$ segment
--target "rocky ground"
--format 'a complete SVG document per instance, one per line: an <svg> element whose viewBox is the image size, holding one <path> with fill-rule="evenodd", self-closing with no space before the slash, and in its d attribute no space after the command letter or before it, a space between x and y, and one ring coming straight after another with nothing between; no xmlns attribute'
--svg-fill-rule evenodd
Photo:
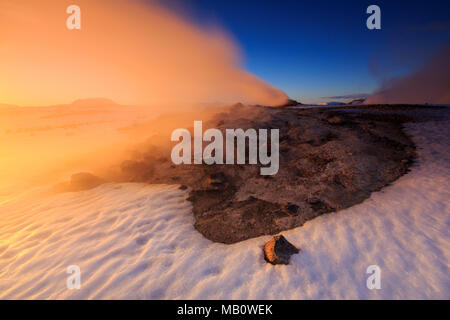
<svg viewBox="0 0 450 320"><path fill-rule="evenodd" d="M286 239L301 252L290 255L289 266L270 267L264 260L287 263L286 254L295 253L279 237L263 236L228 245L208 240L194 228L193 205L186 200L192 188L181 192L179 184L159 185L140 183L111 183L91 188L99 182L88 175L76 175L70 183L74 190L92 188L87 191L51 194L46 186L18 194L1 204L0 242L6 244L1 247L0 296L4 299L300 299L444 299L450 298L449 260L450 236L448 232L450 207L450 111L426 109L417 110L370 110L371 114L395 113L411 117L414 122L404 123L404 130L415 141L417 155L410 172L378 192L374 192L362 203L338 212L317 217L300 227L282 232ZM67 274L60 267L78 264L83 272L82 290L67 290L65 285ZM382 290L367 290L365 273L366 267L374 264L382 269ZM135 161L145 164L144 158L129 157ZM356 110L344 112L358 116L362 112ZM101 171L91 171L105 179ZM428 121L429 116L440 121Z"/></svg>
<svg viewBox="0 0 450 320"><path fill-rule="evenodd" d="M173 145L149 144L120 166L120 174L113 177L113 181L140 182L155 184L180 184L182 189L189 189L189 199L192 203L196 229L207 238L213 241L229 244L264 235L271 235L300 226L319 215L344 209L362 202L374 192L393 182L408 171L415 158L415 145L402 129L404 123L432 118L435 107L408 105L385 105L308 108L301 107L271 108L255 106L244 106L239 104L222 110L203 123L203 132L209 128L218 128L224 133L226 129L280 129L279 172L271 176L260 175L260 165L184 165L174 165L169 156ZM86 179L86 188L91 188L107 181L88 174L76 174L70 183L63 184L58 187L67 191L82 191Z"/></svg>
<svg viewBox="0 0 450 320"><path fill-rule="evenodd" d="M419 120L414 118L414 110L422 108L418 106L383 106L340 108L282 108L250 107L236 105L203 123L203 129L217 128L223 131L228 128L280 129L280 168L278 174L271 176L261 176L259 170L260 165L174 165L170 159L170 150L163 151L154 147L143 153L138 158L124 162L122 166L122 180L136 182L180 184L184 188L189 188L189 199L192 203L196 229L210 240L229 244L264 235L274 234L303 225L307 221L320 215L350 207L367 199L372 192L379 190L407 172L415 157L415 146L402 129L402 123Z"/></svg>

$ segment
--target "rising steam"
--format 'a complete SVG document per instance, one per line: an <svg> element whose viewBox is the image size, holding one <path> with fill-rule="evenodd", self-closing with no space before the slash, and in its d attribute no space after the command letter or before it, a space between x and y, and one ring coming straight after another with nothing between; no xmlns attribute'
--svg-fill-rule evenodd
<svg viewBox="0 0 450 320"><path fill-rule="evenodd" d="M426 103L435 104L450 104L450 44L447 44L433 56L431 60L426 63L420 70L408 76L392 80L384 84L381 89L366 100L365 104L380 104L387 103L396 104L400 103L417 104L422 104Z"/></svg>
<svg viewBox="0 0 450 320"><path fill-rule="evenodd" d="M16 185L24 186L54 182L78 171L102 171L121 161L121 157L136 145L155 135L159 135L158 143L162 145L170 144L170 129L174 126L188 127L194 114L196 120L205 120L217 108L204 108L204 103L223 105L237 102L275 106L283 104L288 99L284 93L242 69L239 51L231 39L222 31L214 27L207 31L197 27L154 2L134 0L42 0L38 1L20 0L0 0L0 197L3 189L10 193ZM67 7L76 3L81 9L81 30L70 30L66 28ZM146 125L152 118L171 111L172 115ZM70 104L74 100L94 97L110 98L118 104L105 99L83 100ZM6 107L2 104L27 106L52 106L27 108L19 107Z"/></svg>
<svg viewBox="0 0 450 320"><path fill-rule="evenodd" d="M0 4L0 28L2 35L0 46L0 102L23 105L45 105L69 102L79 98L94 97L106 97L125 104L168 104L218 102L240 102L254 104L281 105L288 99L284 93L245 71L241 69L239 52L234 44L226 34L215 27L208 31L202 30L154 2L134 0L80 0L74 1L81 9L82 30L67 30L66 25L66 8L74 2L62 0L2 0Z"/></svg>

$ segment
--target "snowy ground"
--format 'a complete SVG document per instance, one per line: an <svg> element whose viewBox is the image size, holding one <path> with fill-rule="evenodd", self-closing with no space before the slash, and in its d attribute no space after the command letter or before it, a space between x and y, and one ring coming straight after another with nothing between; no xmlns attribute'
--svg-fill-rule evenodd
<svg viewBox="0 0 450 320"><path fill-rule="evenodd" d="M363 203L349 209L317 218L296 229L283 233L287 239L302 249L301 253L293 256L289 266L273 266L264 262L261 247L271 237L262 237L231 245L216 244L205 239L194 229L190 203L185 200L187 194L173 186L154 186L135 184L108 184L86 192L50 195L44 190L37 190L0 204L0 298L52 299L79 298L102 299L162 299L166 298L193 299L400 299L433 298L450 299L450 121L408 124L408 132L412 134L419 147L419 160L411 172L380 192L375 193ZM374 264L381 268L381 290L369 290L366 286L366 267ZM66 289L66 268L72 264L81 267L81 290Z"/></svg>

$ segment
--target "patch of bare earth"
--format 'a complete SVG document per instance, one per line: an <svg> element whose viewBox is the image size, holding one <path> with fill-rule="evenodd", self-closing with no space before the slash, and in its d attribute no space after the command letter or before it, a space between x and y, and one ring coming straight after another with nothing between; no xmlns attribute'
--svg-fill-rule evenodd
<svg viewBox="0 0 450 320"><path fill-rule="evenodd" d="M192 203L196 229L207 238L213 241L229 244L264 235L271 235L300 226L319 215L344 209L364 201L372 193L391 183L407 172L415 157L415 145L402 129L402 124L412 120L409 116L392 111L381 113L345 112L339 109L307 109L251 107L237 105L224 112L219 113L211 120L203 124L203 130L210 128L227 129L280 129L280 161L279 172L272 176L260 176L260 165L174 165L170 159L170 150L162 151L155 147L143 153L138 158L122 163L122 179L128 181L154 183L176 183L189 188L189 199Z"/></svg>

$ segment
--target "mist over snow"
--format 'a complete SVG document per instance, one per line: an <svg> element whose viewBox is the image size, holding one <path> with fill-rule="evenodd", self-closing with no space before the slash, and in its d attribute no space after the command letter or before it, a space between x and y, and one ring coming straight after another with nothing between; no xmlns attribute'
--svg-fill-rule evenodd
<svg viewBox="0 0 450 320"><path fill-rule="evenodd" d="M179 190L178 186L131 184L106 184L88 191L51 195L44 187L0 202L0 298L5 299L120 299L393 299L450 299L449 259L450 255L450 210L448 200L450 196L450 121L407 124L407 130L418 145L418 162L409 173L361 204L339 212L321 216L298 228L283 233L289 241L299 246L302 252L292 256L290 266L271 266L263 260L262 246L270 237L265 236L230 245L217 244L205 239L194 229L191 204L186 200L187 192ZM368 290L366 286L366 267L376 264L381 268L381 290ZM66 289L66 268L72 264L81 267L81 290Z"/></svg>

